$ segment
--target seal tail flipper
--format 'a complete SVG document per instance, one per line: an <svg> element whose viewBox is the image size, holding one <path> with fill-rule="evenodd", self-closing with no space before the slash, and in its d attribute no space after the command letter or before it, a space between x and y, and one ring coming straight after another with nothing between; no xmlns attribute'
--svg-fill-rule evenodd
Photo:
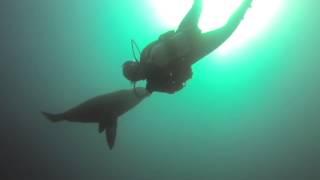
<svg viewBox="0 0 320 180"><path fill-rule="evenodd" d="M64 120L61 114L53 114L45 112L41 112L46 118L52 122L56 122L63 121Z"/></svg>

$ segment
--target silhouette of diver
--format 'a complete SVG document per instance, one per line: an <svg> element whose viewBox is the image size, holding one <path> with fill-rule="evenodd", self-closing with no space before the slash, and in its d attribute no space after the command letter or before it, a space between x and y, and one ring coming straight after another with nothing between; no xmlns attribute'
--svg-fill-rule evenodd
<svg viewBox="0 0 320 180"><path fill-rule="evenodd" d="M151 93L156 91L160 92L173 93L180 90L184 87L186 81L192 78L192 71L191 66L205 56L217 48L227 40L237 28L244 16L248 8L251 6L252 0L244 0L225 25L218 29L203 34L198 27L198 22L200 17L202 6L202 0L194 0L193 5L178 27L177 31L172 30L160 36L159 39L148 45L142 52L140 62L130 61L125 62L123 66L123 75L129 80L134 83L141 80L146 80L147 82L146 89Z"/></svg>
<svg viewBox="0 0 320 180"><path fill-rule="evenodd" d="M228 21L225 26L213 31L202 34L197 25L200 16L202 4L202 0L195 0L193 6L180 24L177 31L170 31L160 36L160 38L147 46L142 53L140 62L129 61L124 63L123 68L123 73L126 78L134 83L140 80L147 80L147 85L145 89L141 87L127 90L121 90L92 98L77 106L63 113L57 114L42 112L43 115L53 122L59 122L65 120L73 122L95 123L99 123L99 133L105 131L107 142L110 149L114 146L116 135L117 125L117 121L119 117L140 103L144 99L154 92L158 92L173 93L182 89L186 81L192 77L192 73L191 66L199 60L214 50L227 40L239 25L247 10L251 6L252 0L244 0Z"/></svg>

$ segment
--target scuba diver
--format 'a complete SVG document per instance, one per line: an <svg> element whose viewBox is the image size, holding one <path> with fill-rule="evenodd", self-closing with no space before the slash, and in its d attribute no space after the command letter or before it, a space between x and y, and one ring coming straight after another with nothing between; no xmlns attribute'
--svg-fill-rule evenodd
<svg viewBox="0 0 320 180"><path fill-rule="evenodd" d="M176 30L169 31L161 35L158 40L154 41L144 48L139 61L128 61L123 64L123 74L127 80L131 81L135 86L136 82L143 80L147 80L146 89L151 93L157 91L157 92L174 93L182 89L185 85L186 81L192 78L192 65L213 51L225 42L229 38L239 25L245 15L253 0L243 0L242 4L237 9L231 16L225 25L218 29L206 33L202 33L198 26L198 23L202 8L202 0L194 0L193 5Z"/></svg>
<svg viewBox="0 0 320 180"><path fill-rule="evenodd" d="M253 0L244 0L225 25L219 29L206 33L202 33L198 27L198 23L202 6L202 0L194 0L193 5L178 27L177 31L170 31L160 36L159 39L149 44L142 52L140 62L130 61L125 62L123 66L123 73L126 78L135 84L137 81L146 80L147 82L146 88L141 87L132 89L126 89L117 91L94 97L75 106L61 113L54 113L42 112L43 115L52 122L62 122L64 121L86 123L98 123L98 132L105 133L107 143L110 149L114 147L117 131L119 117L135 107L154 92L163 92L172 94L180 90L184 87L186 81L192 78L192 71L191 66L205 56L217 48L231 36L240 23L246 12Z"/></svg>

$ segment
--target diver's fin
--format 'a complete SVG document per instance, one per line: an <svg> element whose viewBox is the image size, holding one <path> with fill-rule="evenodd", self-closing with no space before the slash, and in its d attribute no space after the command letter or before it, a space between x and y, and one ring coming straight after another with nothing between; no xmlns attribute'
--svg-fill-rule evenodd
<svg viewBox="0 0 320 180"><path fill-rule="evenodd" d="M63 121L64 120L62 115L60 114L53 114L45 112L41 112L46 118L52 122L56 122Z"/></svg>
<svg viewBox="0 0 320 180"><path fill-rule="evenodd" d="M105 128L106 138L109 148L112 149L114 146L116 137L117 125L117 119L113 120L110 124L109 122Z"/></svg>

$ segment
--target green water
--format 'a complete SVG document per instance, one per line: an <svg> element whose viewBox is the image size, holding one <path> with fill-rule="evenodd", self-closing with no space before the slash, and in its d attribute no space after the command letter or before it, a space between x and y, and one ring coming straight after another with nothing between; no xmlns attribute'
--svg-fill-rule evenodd
<svg viewBox="0 0 320 180"><path fill-rule="evenodd" d="M320 165L320 115L319 110L320 74L319 35L320 25L319 2L315 0L283 0L284 9L274 21L273 27L253 40L243 49L224 56L213 55L205 58L194 67L194 76L185 89L175 95L155 94L120 119L116 144L114 150L108 151L104 135L97 133L97 124L64 123L52 124L41 116L40 110L59 112L97 95L124 88L130 88L130 84L121 76L121 66L124 61L132 58L130 41L133 37L142 48L167 30L158 20L143 0L94 0L90 1L78 0L59 0L53 1L43 0L13 1L0 2L1 11L0 15L1 29L0 42L1 91L2 99L0 135L1 145L1 179L70 179L85 180L89 179L132 180L161 180L165 179L180 180L235 180L270 180L303 180L320 179L319 169Z"/></svg>

